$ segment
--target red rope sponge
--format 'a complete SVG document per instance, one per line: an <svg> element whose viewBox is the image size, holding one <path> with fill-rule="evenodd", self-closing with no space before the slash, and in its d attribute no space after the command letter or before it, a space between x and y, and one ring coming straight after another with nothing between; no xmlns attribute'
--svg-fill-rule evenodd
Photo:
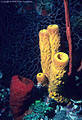
<svg viewBox="0 0 82 120"><path fill-rule="evenodd" d="M70 76L72 72L72 43L71 36L70 23L69 11L68 4L68 0L64 0L65 13L66 27L66 33L69 47L69 60L70 58L69 63L69 69L68 76Z"/></svg>
<svg viewBox="0 0 82 120"><path fill-rule="evenodd" d="M25 100L27 100L27 105L31 99L31 92L34 86L34 85L33 81L23 77L16 75L12 77L12 79L10 87L10 106L13 113L14 119L17 120L22 120L23 115L22 117L22 115L25 113L26 109L26 105L24 103Z"/></svg>

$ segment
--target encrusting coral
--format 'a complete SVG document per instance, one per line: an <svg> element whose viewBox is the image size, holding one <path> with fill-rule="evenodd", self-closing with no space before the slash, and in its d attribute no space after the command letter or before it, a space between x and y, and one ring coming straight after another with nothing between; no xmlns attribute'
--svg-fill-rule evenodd
<svg viewBox="0 0 82 120"><path fill-rule="evenodd" d="M33 103L30 107L30 108L32 111L32 113L28 115L25 116L23 120L42 120L40 119L44 120L48 120L46 119L47 117L45 114L48 112L46 111L50 111L54 109L48 105L45 104L47 103L40 101L42 100L36 100L35 103Z"/></svg>
<svg viewBox="0 0 82 120"><path fill-rule="evenodd" d="M47 84L45 79L44 76L44 75L48 78L49 82L48 90L49 94L49 97L52 98L58 102L63 103L63 102L67 102L68 101L66 97L65 99L62 95L61 96L59 92L60 86L62 86L64 83L62 79L63 79L64 75L66 72L65 67L66 67L69 60L69 58L67 54L63 52L59 52L60 42L60 38L59 29L58 25L54 24L56 25L50 25L46 28L48 29L44 29L39 32L39 42L41 57L41 63L43 75L41 76L43 77L37 75L38 77L37 76L37 81L41 83L42 84L45 80L45 84ZM40 77L40 79L38 78Z"/></svg>

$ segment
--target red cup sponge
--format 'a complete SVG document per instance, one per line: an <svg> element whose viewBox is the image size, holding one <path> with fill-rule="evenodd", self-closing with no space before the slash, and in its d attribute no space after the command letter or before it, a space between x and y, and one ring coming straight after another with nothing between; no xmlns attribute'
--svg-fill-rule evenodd
<svg viewBox="0 0 82 120"><path fill-rule="evenodd" d="M34 85L33 81L23 77L16 75L12 77L12 79L10 87L10 106L13 113L14 119L17 120L22 120L22 115L25 113L26 109L26 105L24 103L26 100L27 104L28 104L31 98L31 93L34 86Z"/></svg>

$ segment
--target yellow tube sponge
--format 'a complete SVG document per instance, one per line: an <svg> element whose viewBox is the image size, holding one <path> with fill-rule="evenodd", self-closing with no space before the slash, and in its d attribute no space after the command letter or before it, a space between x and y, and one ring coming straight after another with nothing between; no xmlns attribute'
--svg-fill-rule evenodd
<svg viewBox="0 0 82 120"><path fill-rule="evenodd" d="M42 73L38 73L37 75L37 79L38 83L39 83L43 86L48 86L48 80L46 76L47 75L45 75Z"/></svg>
<svg viewBox="0 0 82 120"><path fill-rule="evenodd" d="M60 38L59 29L58 25L54 24L55 25L49 25L47 28L49 34L50 40L49 38L51 49L51 60L52 60L54 55L57 53L60 46Z"/></svg>
<svg viewBox="0 0 82 120"><path fill-rule="evenodd" d="M46 75L49 79L50 72L51 58L51 52L50 48L49 35L48 31L45 29L44 29L40 31L39 34L39 44L41 57L41 61L42 71L45 75L46 73Z"/></svg>
<svg viewBox="0 0 82 120"><path fill-rule="evenodd" d="M69 59L68 55L66 53L62 52L59 52L55 54L53 60L54 65L56 68L57 69L62 69L66 67L68 63Z"/></svg>
<svg viewBox="0 0 82 120"><path fill-rule="evenodd" d="M67 54L62 52L59 52L54 55L53 60L51 64L50 73L49 87L48 92L49 90L49 96L58 102L62 103L63 102L67 102L67 98L65 98L61 95L59 90L63 85L64 83L62 79L64 75L66 72L65 67L67 66L69 59L68 55Z"/></svg>

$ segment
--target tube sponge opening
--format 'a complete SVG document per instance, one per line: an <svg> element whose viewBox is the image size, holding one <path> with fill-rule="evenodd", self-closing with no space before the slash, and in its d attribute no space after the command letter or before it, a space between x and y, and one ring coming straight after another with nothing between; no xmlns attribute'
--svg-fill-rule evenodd
<svg viewBox="0 0 82 120"><path fill-rule="evenodd" d="M38 83L42 85L43 86L47 86L48 84L48 79L44 73L38 73L36 78L37 78Z"/></svg>
<svg viewBox="0 0 82 120"><path fill-rule="evenodd" d="M59 52L55 54L53 60L55 67L63 67L63 69L66 65L67 66L69 59L68 55L66 53L62 52Z"/></svg>

